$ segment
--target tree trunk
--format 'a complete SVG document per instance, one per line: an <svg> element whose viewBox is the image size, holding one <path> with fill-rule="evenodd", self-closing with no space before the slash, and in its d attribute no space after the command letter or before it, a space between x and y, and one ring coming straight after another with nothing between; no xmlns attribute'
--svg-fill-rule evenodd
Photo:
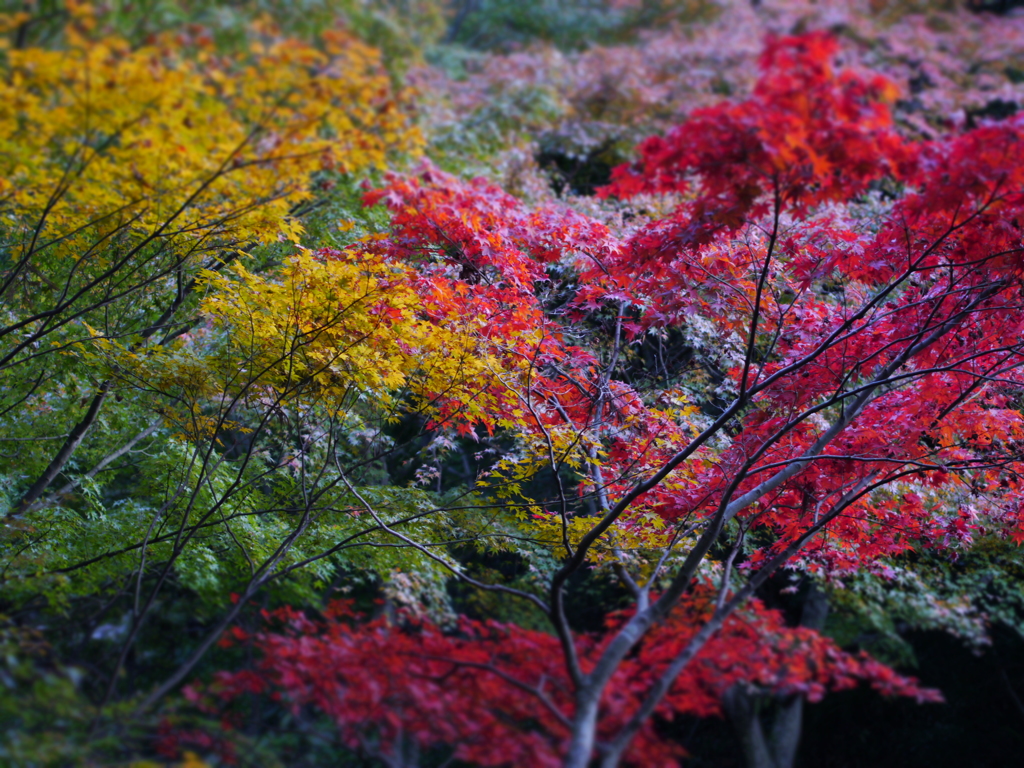
<svg viewBox="0 0 1024 768"><path fill-rule="evenodd" d="M573 729L568 753L563 768L586 768L590 765L596 738L596 729L600 695L587 687L579 691L576 698L576 710L573 720Z"/></svg>
<svg viewBox="0 0 1024 768"><path fill-rule="evenodd" d="M741 683L728 690L723 698L723 706L738 735L747 768L793 768L801 736L804 699L799 695L780 700L760 693ZM826 595L811 582L802 609L800 625L818 631L824 627L828 606ZM766 727L762 722L762 712L774 710L768 737L764 736Z"/></svg>
<svg viewBox="0 0 1024 768"><path fill-rule="evenodd" d="M778 768L764 734L758 709L763 697L749 692L739 683L728 690L723 697L723 706L738 736L744 757L746 768Z"/></svg>

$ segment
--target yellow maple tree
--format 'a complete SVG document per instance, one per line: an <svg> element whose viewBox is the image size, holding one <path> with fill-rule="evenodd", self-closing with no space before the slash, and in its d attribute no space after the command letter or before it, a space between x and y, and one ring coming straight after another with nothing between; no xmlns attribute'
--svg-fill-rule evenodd
<svg viewBox="0 0 1024 768"><path fill-rule="evenodd" d="M269 21L257 22L249 31L249 47L225 52L196 30L161 33L138 45L103 32L93 7L68 1L69 21L56 46L20 46L16 33L0 47L0 202L4 239L0 249L0 390L0 409L10 414L39 407L40 381L48 380L75 393L92 386L80 409L67 409L55 428L71 434L26 498L34 498L77 448L113 387L107 367L95 365L96 355L67 354L92 347L96 338L121 347L120 357L167 344L194 325L200 276L246 258L255 245L299 240L304 232L297 212L311 201L314 174L360 173L382 168L395 157L418 153L420 136L376 51L341 29L328 30L312 43L281 36ZM0 15L0 32L12 32L25 22L24 14Z"/></svg>

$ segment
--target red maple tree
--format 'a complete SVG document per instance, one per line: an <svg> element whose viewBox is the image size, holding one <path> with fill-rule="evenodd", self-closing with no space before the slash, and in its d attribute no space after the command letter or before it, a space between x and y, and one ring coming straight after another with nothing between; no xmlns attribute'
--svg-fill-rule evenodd
<svg viewBox="0 0 1024 768"><path fill-rule="evenodd" d="M368 197L393 211L393 234L372 247L420 270L425 309L438 324L469 312L492 318L483 334L492 353L530 362L530 376L507 388L521 413L514 426L548 447L556 488L537 516L554 525L561 562L542 595L476 580L451 565L456 578L531 602L550 618L553 635L465 620L451 633L411 619L404 627L358 620L338 606L320 621L284 612L285 630L258 634L259 672L224 674L213 689L223 697L270 690L294 707L313 706L337 722L343 742L397 765L421 748L450 744L457 759L490 766L509 765L673 765L680 751L658 735L654 717L718 712L725 692L739 682L812 697L863 678L889 694L931 696L879 664L844 652L809 629L792 629L754 600L755 593L783 566L823 576L871 567L914 548L963 548L979 530L1024 540L1021 486L1024 242L1024 119L1012 119L929 143L907 142L894 129L888 108L895 89L880 75L834 69L835 43L825 34L772 39L761 61L762 77L750 99L700 110L669 134L643 143L637 163L617 170L607 197L661 196L662 215L640 216L624 231L555 206L532 211L485 182L461 183L429 167L418 178L398 178ZM720 404L695 426L673 418L615 374L628 342L698 321L720 349ZM610 563L634 602L599 634L573 632L566 615L568 578L593 562ZM579 486L597 514L586 515L558 474L586 441ZM614 317L605 350L583 349L569 327ZM512 425L509 413L460 421L460 402L442 412L463 433ZM556 305L540 298L556 264L576 275L567 299ZM656 554L639 566L615 542L640 536ZM406 545L447 564L414 536L390 529ZM564 433L578 436L564 451Z"/></svg>
<svg viewBox="0 0 1024 768"><path fill-rule="evenodd" d="M268 628L251 636L236 628L223 645L251 641L261 656L253 669L217 675L210 687L187 690L187 695L209 713L221 712L226 704L253 694L271 696L300 718L308 707L335 722L343 745L395 768L416 766L416 755L434 748L457 760L483 766L559 766L572 730L572 691L555 636L510 625L464 619L448 631L406 615L398 626L384 616L369 621L353 612L349 603L337 601L317 621L289 608L262 614ZM882 693L936 701L939 696L866 656L847 653L814 631L786 626L781 615L754 600L730 618L673 686L657 711L664 721L685 715L704 717L722 714L722 696L735 684L751 685L779 696L800 695L816 702L829 690L842 690L866 681ZM600 726L600 737L612 736L626 724L651 684L658 679L714 608L711 589L696 592L684 607L652 632L615 673ZM660 737L649 719L626 756L626 764L638 766L673 766L685 754L678 744ZM601 653L608 634L579 637L585 667ZM607 625L610 633L627 621L629 614L612 614ZM222 742L226 757L234 754L226 742Z"/></svg>

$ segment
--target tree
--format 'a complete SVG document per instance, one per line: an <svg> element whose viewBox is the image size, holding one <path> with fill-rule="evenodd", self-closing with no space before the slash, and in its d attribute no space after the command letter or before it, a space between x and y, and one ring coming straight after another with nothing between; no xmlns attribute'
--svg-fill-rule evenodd
<svg viewBox="0 0 1024 768"><path fill-rule="evenodd" d="M677 129L641 144L638 162L617 170L606 196L640 200L623 232L555 205L530 211L483 181L464 185L429 168L418 178L397 178L367 201L386 203L392 214L391 234L374 251L423 275L413 279L455 312L422 311L443 328L471 310L486 321L472 333L495 349L479 399L442 406L434 426L449 424L455 437L481 439L477 427L514 432L517 446L480 476L475 497L433 507L431 515L450 515L448 540L423 539L389 524L370 498L354 489L356 504L384 533L472 586L521 599L547 615L561 655L556 674L549 650L530 654L513 681L501 666L472 656L489 652L486 636L442 640L445 671L389 666L406 693L425 678L449 678L456 697L465 668L490 672L507 693L473 706L484 724L495 710L515 726L540 717L565 729L553 755L572 768L634 761L657 737L652 718L665 717L699 685L693 676L740 615L758 615L754 595L782 568L817 579L885 569L887 560L916 549L959 552L981 531L1020 542L1021 530L1022 244L1020 228L1024 191L1020 120L1005 120L930 143L907 142L894 129L888 105L899 92L882 76L833 68L836 43L826 34L771 39L761 61L761 77L750 99L699 110ZM263 635L267 668L296 703L313 702L353 728L344 686L285 679L290 649L364 641L353 629L301 627L327 640ZM592 567L614 572L631 603L597 638L572 628L570 577ZM532 584L480 580L466 570L450 547L455 540L516 553L536 570ZM655 360L646 374L644 348L675 331L689 347L671 369ZM541 715L514 710L512 689L530 694ZM645 391L630 384L658 376L675 378L674 386ZM395 650L415 666L434 652ZM644 674L630 675L644 657L658 659ZM558 700L546 686L557 676L565 681ZM380 640L383 630L372 624L364 642Z"/></svg>
<svg viewBox="0 0 1024 768"><path fill-rule="evenodd" d="M325 714L337 727L341 744L394 768L414 768L433 751L446 758L481 766L559 765L570 728L571 689L554 635L507 625L461 619L454 633L409 616L403 626L395 626L384 616L368 622L344 603L333 603L318 622L288 608L263 616L273 629L264 627L251 638L237 627L224 645L253 641L261 656L255 669L217 675L210 687L185 693L209 714L223 714L223 705L259 693L281 698L293 717L305 726L315 719L304 715L309 709ZM738 685L750 685L801 701L804 696L816 701L828 690L840 690L866 680L883 693L934 701L937 696L867 657L848 654L814 632L786 627L778 614L753 601L742 614L727 623L661 710L666 719L689 715L706 717L720 712L721 702ZM671 659L713 609L710 590L701 590L683 611L658 628L618 672L601 727L608 734L625 724L639 703L645 688L662 673ZM648 722L626 760L631 766L673 765L685 754L678 744L662 739ZM162 748L173 757L193 734L168 731ZM602 652L601 638L587 637L582 648L588 658ZM612 615L608 628L619 626L629 617Z"/></svg>
<svg viewBox="0 0 1024 768"><path fill-rule="evenodd" d="M681 752L667 733L672 717L732 711L755 752L765 752L765 721L748 715L758 699L782 702L776 765L792 755L792 721L804 700L864 679L886 693L934 697L878 663L843 651L807 627L790 627L755 598L782 568L801 582L895 579L903 553L960 554L977 538L1020 543L1021 120L992 123L924 144L900 137L888 109L899 90L879 75L835 68L836 42L822 33L770 41L752 97L699 110L664 136L649 139L586 215L565 205L527 206L484 180L460 181L431 166L361 187L357 177L420 143L374 51L334 29L315 45L287 39L262 20L226 49L197 27L133 43L109 34L89 9L69 3L70 22L50 48L32 44L39 19L10 16L0 117L4 313L0 318L0 431L4 452L3 645L9 650L2 710L18 720L15 755L32 754L31 736L66 763L78 737L94 759L129 759L173 692L195 674L236 664L222 637L255 642L264 679L223 673L197 704L269 692L298 723L323 713L348 747L396 764L416 763L430 749L479 763L672 764ZM324 593L379 582L390 603L373 619L325 602ZM80 735L51 740L51 718L32 715L51 690ZM36 640L43 626L63 629L62 664L51 664ZM254 626L255 602L322 610L269 612L286 626ZM521 620L519 625L452 616L490 600L486 614ZM582 616L599 589L598 620ZM163 745L176 749L170 720Z"/></svg>
<svg viewBox="0 0 1024 768"><path fill-rule="evenodd" d="M3 204L15 223L9 228L2 291L12 311L0 333L6 340L0 363L5 386L4 414L24 409L46 378L57 377L53 360L87 338L84 326L131 349L176 338L193 325L184 315L200 269L218 269L236 259L241 248L302 232L288 214L311 197L305 183L311 171L337 165L359 168L383 164L385 149L400 140L404 119L374 93L387 84L374 69L373 52L341 35L330 35L324 52L295 42L259 43L252 60L219 59L202 38L195 57L176 52L188 42L168 36L151 46L134 50L121 39L91 40L86 34L94 18L86 10L67 30L67 49L17 48L6 53ZM20 499L21 510L34 506L80 446L110 394L111 382L97 385L79 421L69 426L66 440Z"/></svg>
<svg viewBox="0 0 1024 768"><path fill-rule="evenodd" d="M295 455L337 435L327 427L337 408L312 431L304 409L320 389L281 374L255 336L243 351L221 332L232 323L218 291L231 292L227 274L243 285L330 273L337 295L351 298L353 310L323 321L358 346L358 331L377 286L369 275L361 284L343 259L327 266L289 258L319 209L336 214L355 174L367 174L415 150L420 139L374 50L340 29L327 30L315 44L287 38L266 22L247 30L244 49L221 50L202 29L177 30L134 43L105 31L105 20L88 7L69 2L60 17L71 19L48 46L29 44L37 20L24 13L3 17L13 39L0 54L4 106L0 110L0 207L3 217L0 257L0 437L2 452L4 614L30 626L56 616L81 654L64 660L81 664L99 646L84 689L100 709L119 698L118 684L166 591L180 589L222 607L238 580L260 582L287 556L303 559L314 553L292 547L310 525L279 475L290 475ZM332 361L308 360L302 376L314 376ZM349 363L337 380L363 381ZM293 326L296 357L301 355L303 332Z"/></svg>

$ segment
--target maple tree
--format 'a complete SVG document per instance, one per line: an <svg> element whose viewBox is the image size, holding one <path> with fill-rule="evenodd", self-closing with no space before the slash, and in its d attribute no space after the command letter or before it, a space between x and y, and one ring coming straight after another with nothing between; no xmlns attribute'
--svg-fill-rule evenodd
<svg viewBox="0 0 1024 768"><path fill-rule="evenodd" d="M385 253L464 286L454 294L499 300L504 312L491 315L484 338L499 337L509 359L529 360L527 376L505 366L501 382L520 405L490 413L462 411L468 420L452 424L457 434L479 427L518 430L520 450L497 463L477 485L508 503L526 505L499 523L461 522L489 547L517 533L559 558L542 581L544 592L480 581L428 544L381 523L395 537L473 585L529 600L549 618L556 636L542 638L562 659L550 670L551 649L506 667L486 659L488 641L468 624L457 641L420 626L407 635L370 623L364 632L329 624L300 635L259 635L266 672L296 704L312 702L332 716L357 743L371 726L377 750L404 765L408 741L466 743L479 737L401 720L405 704L381 713L372 726L350 708L356 681L327 684L310 643L326 642L322 652L346 653L361 643L398 643L377 656L396 660L383 674L399 684L396 701L430 691L423 679L450 676L451 712L469 707L478 714L471 727L489 732L482 709L512 705L509 697L533 696L533 705L549 709L565 743L554 753L564 766L654 761L654 715L695 706L688 699L702 684L693 678L754 594L782 566L820 576L870 568L914 548L967 547L975 531L991 531L1020 542L1021 233L1015 222L1024 201L1018 169L1019 121L991 124L940 142L915 145L894 132L887 104L896 93L882 76L834 69L835 42L823 33L772 40L761 60L762 77L749 100L705 109L664 137L645 141L639 161L618 170L605 195L669 195L661 215L647 217L617 236L606 225L557 206L529 211L484 182L462 185L428 168L418 181L398 179L368 201L383 200L392 209L394 235L380 243ZM712 363L728 366L721 405L704 414L678 390L661 409L616 376L627 340L700 319L718 346ZM596 640L573 631L567 619L567 578L588 564L610 568L632 596L632 606ZM502 703L480 704L481 693L455 680L481 664L508 687ZM572 343L581 325L611 315L612 343L601 356ZM735 658L708 683L721 698L746 673ZM524 486L541 471L550 472L550 495L537 499ZM883 200L870 189L883 179L903 185L894 200ZM222 678L229 692L267 685L247 676ZM560 678L560 707L542 683ZM499 651L513 654L515 630L503 636ZM369 499L359 499L366 513L382 521ZM491 765L487 752L458 754ZM556 292L546 287L570 264Z"/></svg>
<svg viewBox="0 0 1024 768"><path fill-rule="evenodd" d="M293 41L254 42L254 58L233 61L206 50L193 57L177 57L172 36L139 50L116 38L93 40L86 33L94 21L88 7L70 6L81 19L67 28L68 47L60 50L29 48L6 51L3 205L18 222L10 231L2 288L13 310L0 333L6 339L0 364L4 375L6 413L31 413L34 395L48 372L47 352L66 352L93 334L116 340L128 350L171 340L191 328L186 301L195 288L197 271L223 268L250 245L297 237L302 227L289 214L311 196L305 182L311 171L339 165L357 168L383 164L386 150L414 142L401 114L373 93L387 82L374 68L373 51L338 33L328 37L325 52ZM111 381L98 385L79 422L68 429L68 439L22 497L23 509L35 504L80 445L111 392ZM7 19L7 27L16 27L21 18Z"/></svg>
<svg viewBox="0 0 1024 768"><path fill-rule="evenodd" d="M444 155L447 166L499 179L506 189L530 197L543 197L549 178L561 195L587 194L616 165L628 160L634 146L647 135L666 132L695 110L750 91L758 78L757 59L766 35L785 35L799 29L828 29L837 37L844 61L884 72L900 88L901 98L891 107L901 132L930 140L957 126L974 125L978 119L1011 115L1024 101L1024 65L1018 41L1024 32L1023 17L973 13L960 2L834 2L720 0L699 10L688 4L673 4L664 16L627 34L590 35L603 42L582 48L534 41L522 48L414 68L410 77L423 91L423 108L433 157ZM646 14L659 4L628 0L605 12L600 22L615 25L633 13ZM571 25L552 14L540 22L554 24L563 36L594 33L593 27ZM487 15L487 4L474 12Z"/></svg>
<svg viewBox="0 0 1024 768"><path fill-rule="evenodd" d="M90 700L88 716L67 707L101 749L159 721L159 750L172 760L185 748L227 761L264 710L305 726L327 720L344 749L397 766L449 758L481 765L674 765L684 758L672 721L728 713L753 765L791 765L801 703L864 681L886 694L933 701L937 694L864 655L840 650L809 613L822 585L846 581L893 594L928 577L904 558L968 557L975 539L1012 551L1023 540L1021 486L1021 120L908 123L900 88L824 32L769 38L748 98L718 102L708 82L671 92L694 110L651 114L644 130L660 129L592 200L556 199L535 186L527 204L485 179L463 180L425 161L417 171L358 179L422 144L375 52L344 31L329 30L316 45L285 38L266 19L245 30L245 46L224 48L198 27L133 43L104 33L89 8L69 4L72 20L55 48L18 44L6 49L3 203L7 212L3 439L23 449L5 457L4 606L25 623L58 614L91 672L81 693L33 656L10 679ZM569 108L600 123L611 113L580 72L619 70L624 47L573 54ZM212 667L230 668L184 690L195 711L229 718L216 736L160 712L171 693ZM757 599L782 571L795 578L806 619L797 628ZM375 583L388 602L373 618L323 595ZM534 52L494 60L464 95L513 61L542 82ZM638 116L671 85L663 71L656 88L621 95ZM676 66L665 41L641 58L652 68ZM256 651L254 668L238 670L237 645ZM3 643L31 645L32 633L4 629ZM448 168L454 151L434 134L431 145ZM188 640L159 657L161 633ZM595 608L580 581L608 590ZM977 636L984 616L951 624ZM777 702L773 735L758 710ZM253 602L301 606L251 614ZM25 734L46 730L26 716Z"/></svg>
<svg viewBox="0 0 1024 768"><path fill-rule="evenodd" d="M247 519L255 500L275 497L268 475L290 472L287 456L260 456L260 474L246 462L224 464L225 428L256 452L268 448L258 429L302 383L286 384L277 402L259 399L277 379L222 380L232 354L204 313L216 316L214 287L225 270L258 281L278 269L284 247L309 236L304 225L324 226L309 214L331 203L332 189L346 194L347 176L379 169L394 158L417 150L420 138L375 51L342 29L327 30L316 43L286 38L265 20L245 30L246 47L223 51L199 28L162 33L139 44L110 33L92 7L69 2L56 45L28 45L21 32L36 21L28 11L2 18L13 40L1 51L3 76L1 203L5 224L0 284L5 295L0 347L2 389L5 611L19 614L41 596L58 611L99 599L112 609L135 573L138 602L102 701L115 697L118 673L169 580L215 596L219 586L212 568L221 535L253 547L224 569L233 575L238 565L255 577L287 552L298 532L286 512L262 526ZM125 498L123 477L142 461L142 478ZM241 521L236 532L210 519Z"/></svg>
<svg viewBox="0 0 1024 768"><path fill-rule="evenodd" d="M312 621L301 613L285 608L263 617L281 629L257 632L253 638L236 628L226 645L253 640L262 655L256 669L218 674L209 688L185 693L204 710L223 715L224 705L251 694L273 694L297 715L310 705L336 722L343 744L395 767L418 765L420 756L438 746L452 758L479 766L558 765L571 724L566 714L570 689L554 635L495 623L461 619L455 633L412 618L399 628L384 617L369 621L353 614L350 605L335 602L326 609L323 621ZM756 602L726 624L661 709L667 718L683 715L709 716L719 713L725 692L738 683L817 701L826 690L850 687L865 679L883 693L929 699L936 696L867 657L847 654L813 631L785 626L777 612L767 611ZM712 607L706 590L689 604L687 612L660 626L616 675L614 695L601 730L612 733L628 719L650 681L657 677ZM651 723L646 723L627 762L634 765L672 765L684 754L678 745L658 738ZM184 735L171 733L164 748L174 754ZM600 652L600 639L591 637L585 647L588 656ZM612 615L609 627L621 624L627 617Z"/></svg>

